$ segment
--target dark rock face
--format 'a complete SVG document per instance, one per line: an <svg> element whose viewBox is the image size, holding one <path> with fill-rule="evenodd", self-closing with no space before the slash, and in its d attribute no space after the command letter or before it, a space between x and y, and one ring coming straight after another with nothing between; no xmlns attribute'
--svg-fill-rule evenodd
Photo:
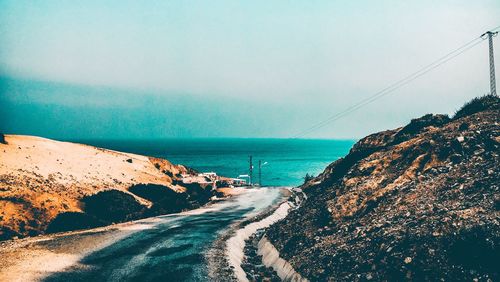
<svg viewBox="0 0 500 282"><path fill-rule="evenodd" d="M345 158L340 159L328 166L322 174L302 186L309 198L300 209L291 212L288 217L271 227L266 234L284 257L294 266L295 270L313 281L414 280L496 280L500 278L498 264L500 260L500 224L499 220L500 194L500 126L500 103L488 96L486 102L475 101L471 109L466 105L461 111L461 116L451 119L441 115L428 115L414 120L405 127L371 135L359 141ZM487 104L486 110L478 111L478 104Z"/></svg>
<svg viewBox="0 0 500 282"><path fill-rule="evenodd" d="M0 143L5 144L6 144L6 141L3 133L0 133Z"/></svg>

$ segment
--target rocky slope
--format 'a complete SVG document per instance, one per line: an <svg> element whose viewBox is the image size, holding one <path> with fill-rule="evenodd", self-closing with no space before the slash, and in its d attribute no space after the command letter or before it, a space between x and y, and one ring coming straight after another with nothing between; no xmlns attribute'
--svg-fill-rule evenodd
<svg viewBox="0 0 500 282"><path fill-rule="evenodd" d="M284 258L290 262L296 271L313 281L406 280L498 280L500 267L500 227L499 223L500 197L499 189L500 181L500 98L491 96L486 96L467 103L453 118L443 115L426 115L401 128L373 134L355 144L348 155L327 167L324 172L302 186L309 198L300 209L291 212L286 219L272 226L266 234Z"/></svg>
<svg viewBox="0 0 500 282"><path fill-rule="evenodd" d="M191 172L187 167L172 164L167 160L113 151L80 144L61 142L32 136L2 135L0 146L0 240L18 236L31 236L47 232L63 231L98 226L160 214L174 212L198 206L207 202L212 195L211 191L195 183L185 186L180 180L180 174Z"/></svg>

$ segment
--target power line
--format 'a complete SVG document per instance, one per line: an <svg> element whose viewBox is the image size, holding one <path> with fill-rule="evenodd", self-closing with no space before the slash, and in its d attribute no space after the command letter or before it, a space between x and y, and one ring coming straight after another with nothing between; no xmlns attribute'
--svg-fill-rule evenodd
<svg viewBox="0 0 500 282"><path fill-rule="evenodd" d="M341 117L350 112L372 101L382 97L391 92L395 90L425 73L431 70L445 62L450 59L455 57L456 54L461 54L463 50L467 50L472 47L481 42L479 37L472 40L442 57L428 65L409 75L404 78L399 80L387 87L362 100L357 103L338 113L318 123L311 127L296 134L291 138L298 138L308 134L309 133L324 126L325 125L337 119L337 117Z"/></svg>
<svg viewBox="0 0 500 282"><path fill-rule="evenodd" d="M373 102L378 99L394 91L416 79L456 57L482 42L481 36L479 36L443 56L431 63L404 78L399 80L385 88L364 99L344 110L298 133L292 136L291 138L299 138L304 136L350 113L357 110L362 107ZM490 31L494 31L500 28L499 25Z"/></svg>
<svg viewBox="0 0 500 282"><path fill-rule="evenodd" d="M483 42L479 41L474 44L470 46L462 51L432 67L424 71L417 74L417 75L393 85L376 94L369 97L341 112L334 115L327 119L304 131L300 134L293 137L294 138L299 138L304 136L318 129L323 127L336 120L357 110L362 107L371 103L389 94L407 84L436 68L468 50L477 45Z"/></svg>

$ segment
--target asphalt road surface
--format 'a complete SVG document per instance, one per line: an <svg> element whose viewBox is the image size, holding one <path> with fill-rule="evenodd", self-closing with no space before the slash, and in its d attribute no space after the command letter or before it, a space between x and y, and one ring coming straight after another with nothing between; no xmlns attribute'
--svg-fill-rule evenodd
<svg viewBox="0 0 500 282"><path fill-rule="evenodd" d="M158 217L153 221L140 221L125 228L127 235L118 236L104 247L86 253L72 263L57 271L47 272L33 280L50 281L178 281L209 281L208 270L205 256L215 239L234 222L243 220L261 212L283 198L279 188L262 188L254 189L208 207L184 213ZM44 240L23 247L25 252L30 248L49 250L54 253L61 252L71 253L72 247L84 241L92 249L92 236L104 236L108 232L118 232L116 230L81 233L76 240L74 235L61 236L48 240ZM20 266L11 271L23 272L23 266ZM141 227L133 232L129 231L136 225ZM28 263L22 263L27 266L26 271L31 271ZM32 258L24 256L25 261ZM50 260L42 263L51 264Z"/></svg>

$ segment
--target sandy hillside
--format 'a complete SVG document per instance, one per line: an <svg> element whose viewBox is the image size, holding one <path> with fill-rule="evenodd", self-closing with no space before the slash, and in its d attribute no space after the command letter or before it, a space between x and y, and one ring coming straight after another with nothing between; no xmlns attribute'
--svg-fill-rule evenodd
<svg viewBox="0 0 500 282"><path fill-rule="evenodd" d="M186 168L180 165L174 165L165 160L108 150L85 145L66 142L61 142L32 136L4 135L4 143L0 143L0 238L6 238L16 235L34 235L42 231L55 216L63 212L82 211L81 198L105 190L112 189L127 192L129 187L135 184L156 184L168 187L178 191L185 191L184 187L171 184L180 174L187 172ZM150 206L151 202L134 194L130 193L141 205Z"/></svg>

